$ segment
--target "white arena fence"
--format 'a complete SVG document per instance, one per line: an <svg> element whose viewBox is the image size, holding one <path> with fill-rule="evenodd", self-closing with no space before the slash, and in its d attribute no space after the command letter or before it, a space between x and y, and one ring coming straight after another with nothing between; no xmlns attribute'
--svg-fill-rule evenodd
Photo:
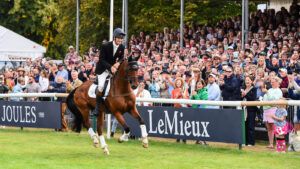
<svg viewBox="0 0 300 169"><path fill-rule="evenodd" d="M179 99L173 99L153 98L137 98L136 101L138 102L142 102L163 103L169 103L174 104L172 103L189 104L209 105L214 106L232 106L236 107L241 106L256 106L277 105L300 106L300 100L290 100L270 101L217 101L199 100ZM7 94L0 94L0 98L21 97L66 97L69 95L66 93L9 93Z"/></svg>
<svg viewBox="0 0 300 169"><path fill-rule="evenodd" d="M300 100L291 100L269 101L214 101L200 100L178 99L174 99L152 98L137 98L136 101L138 102L142 102L163 103L169 103L174 104L172 103L189 104L207 105L214 106L229 106L241 108L245 106L256 106L277 105L298 106L300 105ZM67 97L69 93L9 93L7 94L0 94L0 98L21 97L25 98L26 97L51 97L49 98ZM111 123L111 115L107 113L107 135L108 139L110 137ZM294 110L297 110L295 106Z"/></svg>

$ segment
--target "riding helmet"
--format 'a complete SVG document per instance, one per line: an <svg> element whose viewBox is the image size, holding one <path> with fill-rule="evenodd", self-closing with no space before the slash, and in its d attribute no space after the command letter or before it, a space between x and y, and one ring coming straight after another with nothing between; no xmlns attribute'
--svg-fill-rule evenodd
<svg viewBox="0 0 300 169"><path fill-rule="evenodd" d="M116 38L122 38L126 35L122 29L120 28L116 28L113 33L113 37Z"/></svg>

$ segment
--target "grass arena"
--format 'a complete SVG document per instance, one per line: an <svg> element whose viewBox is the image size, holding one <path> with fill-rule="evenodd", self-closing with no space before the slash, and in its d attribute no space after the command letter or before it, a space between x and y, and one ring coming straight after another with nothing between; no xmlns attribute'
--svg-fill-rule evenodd
<svg viewBox="0 0 300 169"><path fill-rule="evenodd" d="M111 153L109 156L105 156L100 148L96 148L92 145L92 141L85 130L80 134L72 132L57 132L47 129L37 129L25 128L21 130L18 128L5 127L0 129L0 169L86 169L96 168L119 169L135 169L178 168L182 169L199 168L258 168L298 169L300 165L300 153L291 152L284 154L278 154L273 151L267 149L264 142L260 142L254 147L244 147L243 150L238 150L237 144L226 144L209 142L207 146L194 144L194 141L190 141L186 144L176 143L174 139L166 139L150 138L149 147L148 149L143 148L139 140L130 140L124 143L117 143L118 134L114 139L107 140Z"/></svg>

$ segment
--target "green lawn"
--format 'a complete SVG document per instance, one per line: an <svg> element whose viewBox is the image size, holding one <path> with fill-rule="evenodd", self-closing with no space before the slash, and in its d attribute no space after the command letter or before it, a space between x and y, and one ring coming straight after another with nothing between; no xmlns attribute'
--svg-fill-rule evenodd
<svg viewBox="0 0 300 169"><path fill-rule="evenodd" d="M150 145L148 149L144 149L139 141L131 141L120 144L114 139L108 141L111 155L105 157L101 149L93 147L89 138L86 132L79 135L75 133L62 133L49 130L25 129L22 131L16 128L8 128L4 129L0 129L0 169L86 169L104 168L129 169L143 169L150 168L156 169L167 168L172 169L177 168L181 169L202 168L209 168L218 169L225 168L236 169L241 168L270 169L287 169L300 168L300 153L277 154L269 151L252 151L248 149L239 151L236 146L203 146L192 144L180 144L168 141L157 141L150 140Z"/></svg>

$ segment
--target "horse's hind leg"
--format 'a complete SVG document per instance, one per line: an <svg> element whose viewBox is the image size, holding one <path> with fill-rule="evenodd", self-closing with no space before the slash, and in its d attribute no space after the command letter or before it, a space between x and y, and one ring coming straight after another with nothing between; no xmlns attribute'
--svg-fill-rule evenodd
<svg viewBox="0 0 300 169"><path fill-rule="evenodd" d="M94 131L92 127L91 126L89 117L91 116L89 116L90 112L90 108L89 110L88 106L81 106L77 108L82 112L83 117L83 121L84 127L86 127L88 130L88 132L90 136L93 141L93 144L96 148L99 147L99 141L97 135Z"/></svg>
<svg viewBox="0 0 300 169"><path fill-rule="evenodd" d="M148 148L148 140L147 136L148 136L145 123L144 122L144 121L138 112L135 106L131 111L131 115L134 117L139 121L141 130L142 140L142 144L144 148Z"/></svg>
<svg viewBox="0 0 300 169"><path fill-rule="evenodd" d="M124 129L124 133L122 135L119 139L118 141L121 143L121 142L128 141L128 139L130 134L130 130L127 124L126 123L124 118L120 112L116 112L114 115L117 119L120 124L121 124Z"/></svg>
<svg viewBox="0 0 300 169"><path fill-rule="evenodd" d="M99 113L97 121L97 128L100 142L101 146L101 147L103 150L104 154L109 155L108 145L106 144L105 139L103 133L104 117L105 113L101 110Z"/></svg>

